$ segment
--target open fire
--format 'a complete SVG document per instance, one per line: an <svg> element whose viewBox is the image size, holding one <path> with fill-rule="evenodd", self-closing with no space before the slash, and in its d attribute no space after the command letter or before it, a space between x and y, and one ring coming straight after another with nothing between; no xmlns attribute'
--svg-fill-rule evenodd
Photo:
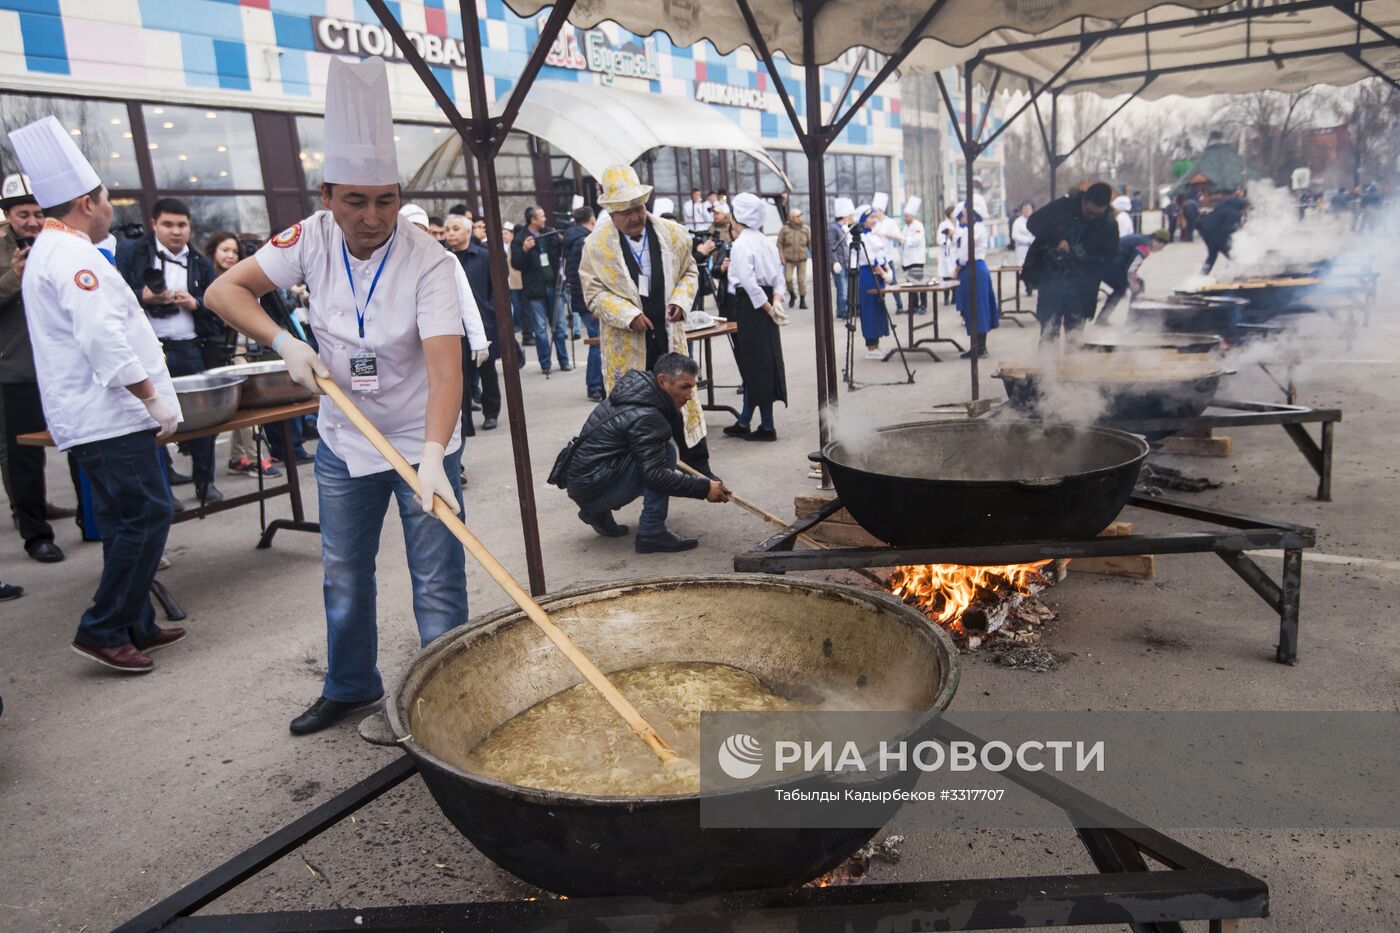
<svg viewBox="0 0 1400 933"><path fill-rule="evenodd" d="M975 647L988 635L1005 630L1006 635L1052 619L1054 615L1035 595L1058 580L1049 559L1032 563L995 566L970 566L947 564L904 566L896 568L888 583L889 589L907 603L919 609L959 639Z"/></svg>

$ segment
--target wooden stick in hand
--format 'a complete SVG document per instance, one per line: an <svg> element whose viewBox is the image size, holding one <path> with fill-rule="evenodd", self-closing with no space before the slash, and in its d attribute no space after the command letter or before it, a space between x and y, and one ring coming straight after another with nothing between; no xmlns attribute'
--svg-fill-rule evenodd
<svg viewBox="0 0 1400 933"><path fill-rule="evenodd" d="M605 674L590 660L470 531L456 513L455 503L450 505L438 497L434 497L433 513L465 547L495 581L525 613L651 749L663 763L678 759L678 755L609 680ZM340 387L328 378L316 376L318 385L416 493L420 493L416 471L390 442L378 430Z"/></svg>

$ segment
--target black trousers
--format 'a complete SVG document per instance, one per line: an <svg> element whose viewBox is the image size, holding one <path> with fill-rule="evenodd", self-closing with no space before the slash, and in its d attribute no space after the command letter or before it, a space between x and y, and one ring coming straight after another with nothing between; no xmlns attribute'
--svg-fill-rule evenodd
<svg viewBox="0 0 1400 933"><path fill-rule="evenodd" d="M476 436L472 408L473 399L481 402L483 418L498 418L501 410L501 393L497 368L497 354L495 342L486 363L480 366L476 364L464 338L463 343L463 394L461 435L465 437ZM479 394L473 388L479 384Z"/></svg>
<svg viewBox="0 0 1400 933"><path fill-rule="evenodd" d="M17 441L18 435L46 430L46 426L38 385L32 382L4 384L2 388L5 414L5 439L8 461L7 466L12 507L18 522L19 530L27 548L54 540L54 533L46 518L47 495L45 477L46 458L44 448L20 445Z"/></svg>
<svg viewBox="0 0 1400 933"><path fill-rule="evenodd" d="M196 375L206 370L200 339L161 340L168 371L173 376ZM191 458L193 477L197 493L205 489L213 482L214 468L215 436L210 436L180 443L179 450ZM166 445L161 445L162 457L168 475L174 469Z"/></svg>

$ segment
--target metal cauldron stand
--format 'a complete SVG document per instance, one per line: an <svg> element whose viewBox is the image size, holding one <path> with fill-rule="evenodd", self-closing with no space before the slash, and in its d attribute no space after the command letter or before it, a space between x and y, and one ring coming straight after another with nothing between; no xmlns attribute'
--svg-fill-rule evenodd
<svg viewBox="0 0 1400 933"><path fill-rule="evenodd" d="M797 535L806 532L844 507L837 496L816 512L798 520L752 549L733 558L735 571L769 573L932 564L995 565L1026 563L1049 558L1106 557L1157 554L1214 553L1242 578L1280 617L1280 631L1275 657L1279 663L1296 664L1303 549L1315 545L1315 529L1292 524L1202 508L1191 504L1134 494L1126 506L1162 513L1212 526L1212 530L1098 537L1075 540L1038 540L980 546L904 547L837 547L818 550L796 550ZM1277 582L1245 553L1256 550L1283 550L1282 581Z"/></svg>
<svg viewBox="0 0 1400 933"><path fill-rule="evenodd" d="M414 775L415 763L404 755L117 928L117 933L150 933L154 931L252 931L479 930L552 931L577 928L603 932L663 928L674 933L708 933L719 928L743 933L799 928L808 933L844 933L855 928L898 931L1012 929L1072 925L1125 925L1145 933L1180 933L1179 921L1208 920L1211 933L1237 930L1242 919L1269 916L1269 889L1265 882L1239 869L1227 867L1163 834L1123 816L1124 829L1076 829L1076 833L1098 872L1065 875L907 882L729 892L687 900L659 900L644 896L550 899L212 915L194 914ZM1042 772L1030 773L1013 766L1004 776L1069 813L1109 811L1107 807ZM943 737L982 741L951 726ZM1150 868L1148 858L1166 868Z"/></svg>

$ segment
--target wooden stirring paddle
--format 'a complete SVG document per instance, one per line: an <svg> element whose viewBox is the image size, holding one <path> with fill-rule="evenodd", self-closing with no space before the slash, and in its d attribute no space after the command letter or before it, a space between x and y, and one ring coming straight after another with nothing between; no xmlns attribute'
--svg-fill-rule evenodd
<svg viewBox="0 0 1400 933"><path fill-rule="evenodd" d="M453 506L434 496L433 513L465 547L495 581L526 614L652 750L663 763L682 767L694 765L679 756L597 667L521 586L465 525ZM341 388L328 378L316 376L318 385L414 491L421 494L416 472L408 462L369 420Z"/></svg>

